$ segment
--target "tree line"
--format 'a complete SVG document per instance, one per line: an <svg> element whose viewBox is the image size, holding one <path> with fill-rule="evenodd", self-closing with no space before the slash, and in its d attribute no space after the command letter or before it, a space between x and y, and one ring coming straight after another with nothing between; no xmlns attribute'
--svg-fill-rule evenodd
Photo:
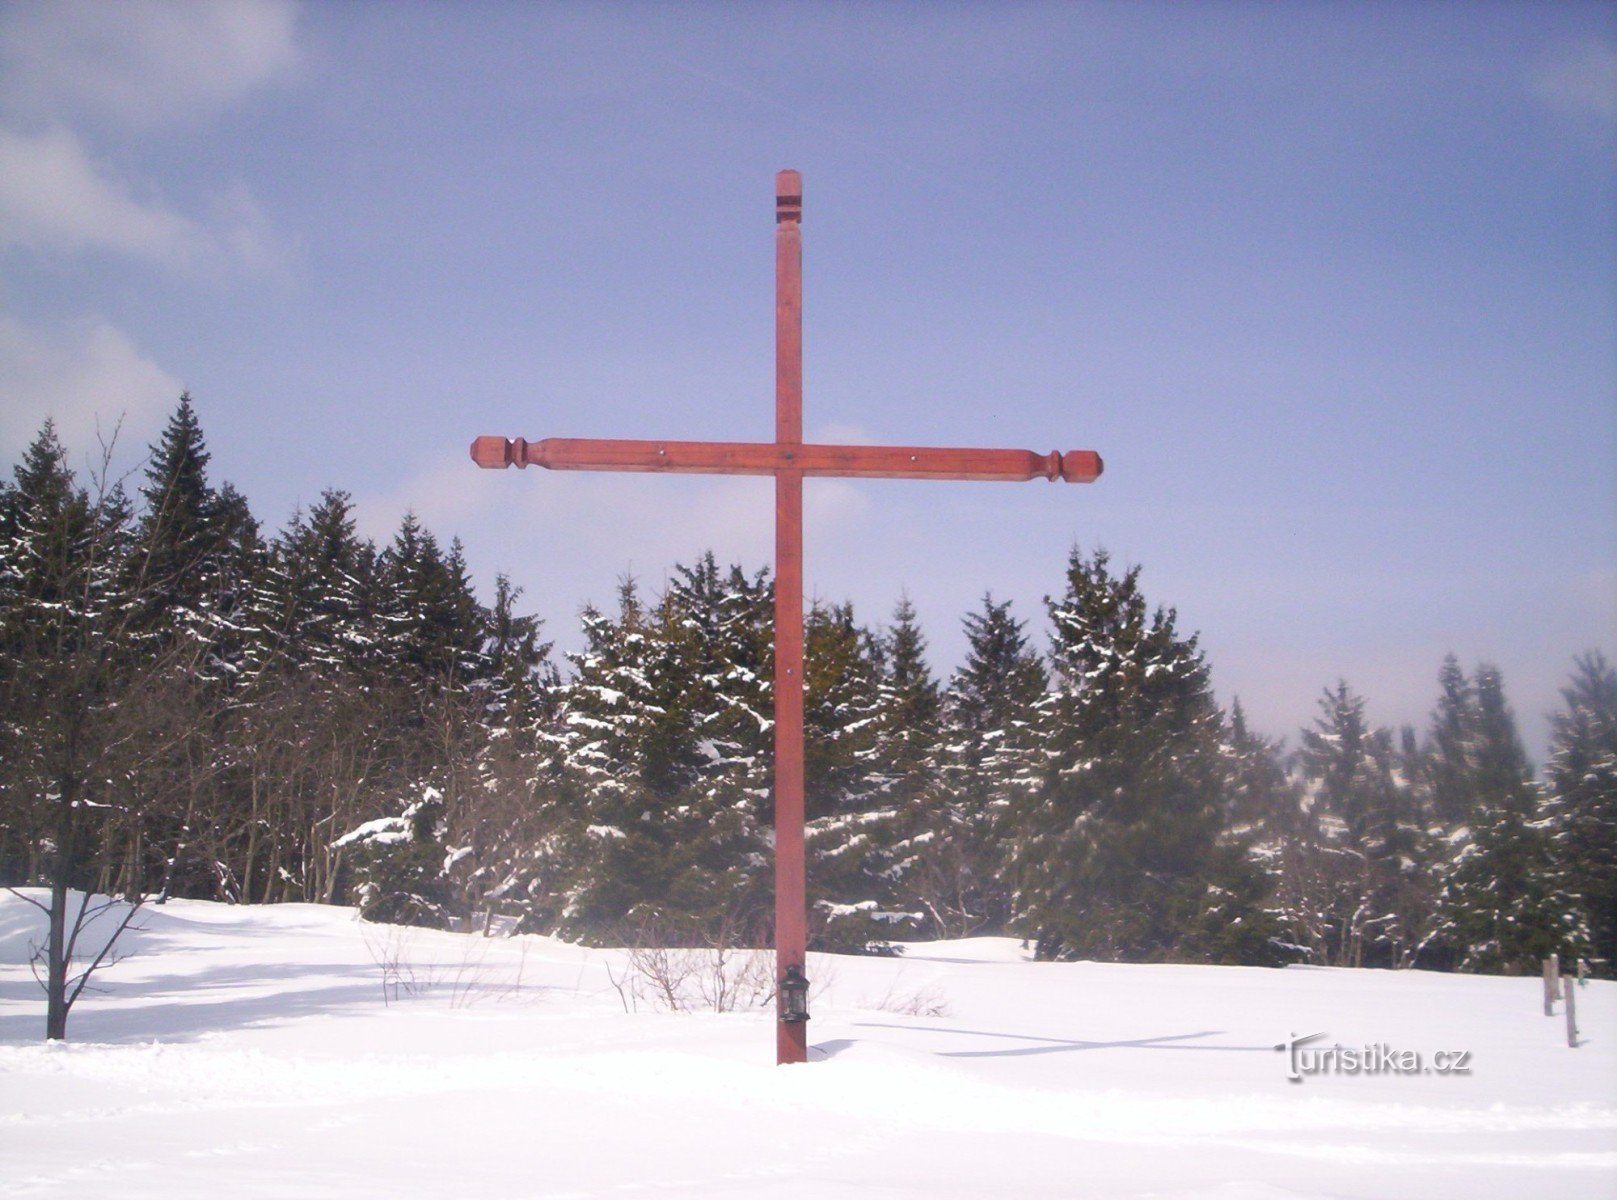
<svg viewBox="0 0 1617 1200"><path fill-rule="evenodd" d="M356 535L350 496L334 489L271 536L236 489L210 482L205 438L187 395L154 445L132 496L102 468L79 480L49 422L0 488L0 883L113 895L359 904L370 918L450 926L502 916L527 930L598 942L767 938L771 896L772 583L767 574L698 557L652 596L627 579L609 608L583 610L584 648L560 661L506 577L479 603L458 541L445 546L411 515L382 547ZM814 945L827 949L879 949L896 939L1004 932L1028 938L1043 958L1529 970L1552 951L1609 975L1617 958L1617 672L1595 651L1575 660L1542 779L1529 766L1496 668L1443 662L1428 729L1381 730L1345 681L1327 688L1293 750L1252 731L1238 704L1221 708L1198 640L1102 550L1073 550L1046 609L1048 650L1038 649L1026 621L989 595L965 620L967 660L946 679L931 672L919 617L906 599L881 626L863 622L848 604L814 603L806 616L807 831Z"/></svg>

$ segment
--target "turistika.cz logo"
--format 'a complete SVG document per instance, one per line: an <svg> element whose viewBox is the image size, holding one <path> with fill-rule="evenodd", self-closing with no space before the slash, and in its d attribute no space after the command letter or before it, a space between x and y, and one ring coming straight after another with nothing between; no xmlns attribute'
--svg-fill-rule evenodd
<svg viewBox="0 0 1617 1200"><path fill-rule="evenodd" d="M1428 1056L1417 1050L1396 1049L1385 1043L1372 1043L1359 1047L1347 1047L1338 1042L1327 1046L1309 1046L1327 1035L1324 1031L1301 1036L1294 1034L1273 1049L1286 1053L1288 1060L1287 1080L1300 1083L1307 1076L1340 1075L1424 1075L1470 1075L1470 1050L1436 1050Z"/></svg>

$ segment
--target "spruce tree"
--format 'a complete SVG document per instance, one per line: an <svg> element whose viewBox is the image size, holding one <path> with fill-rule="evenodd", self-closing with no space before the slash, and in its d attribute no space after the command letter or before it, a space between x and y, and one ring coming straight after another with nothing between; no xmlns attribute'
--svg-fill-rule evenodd
<svg viewBox="0 0 1617 1200"><path fill-rule="evenodd" d="M669 615L668 637L677 659L694 669L694 686L688 685L687 706L699 756L695 776L674 803L678 871L669 897L671 911L685 915L708 940L741 936L759 945L767 939L772 864L768 831L772 818L772 591L766 571L747 575L738 565L721 572L710 551L693 566L678 565L666 599Z"/></svg>
<svg viewBox="0 0 1617 1200"><path fill-rule="evenodd" d="M1471 769L1478 716L1475 689L1452 653L1445 657L1439 675L1440 697L1431 719L1431 730L1418 764L1418 773L1422 775L1429 790L1433 817L1448 828L1464 825L1470 818L1478 800L1471 789Z"/></svg>
<svg viewBox="0 0 1617 1200"><path fill-rule="evenodd" d="M455 864L452 875L462 892L467 910L528 919L531 897L542 892L538 846L546 835L545 799L541 794L542 779L549 771L559 699L559 675L549 656L553 644L539 640L543 622L536 616L517 612L521 591L503 574L497 576L495 601L489 614L484 652L487 668L480 684L485 740L477 752L475 800L456 839L471 852Z"/></svg>
<svg viewBox="0 0 1617 1200"><path fill-rule="evenodd" d="M891 827L882 840L880 868L890 912L902 912L921 902L929 912L935 908L922 893L927 891L924 867L941 834L945 814L941 791L941 691L925 659L926 642L907 594L895 607L893 623L882 638L882 674L878 690L879 709L877 767L881 775L885 810L891 814ZM911 921L894 919L894 933L907 932ZM934 917L932 928L940 935L946 927Z"/></svg>
<svg viewBox="0 0 1617 1200"><path fill-rule="evenodd" d="M308 834L340 820L343 828L375 814L358 812L393 739L392 718L381 711L380 700L391 692L373 687L381 633L375 622L362 619L357 591L361 543L356 536L348 494L332 489L309 512L297 512L269 546L244 619L247 699L233 710L232 738L238 746L244 810L234 836L232 892L247 900L320 899L342 881L323 874L329 850Z"/></svg>
<svg viewBox="0 0 1617 1200"><path fill-rule="evenodd" d="M219 540L218 572L214 607L220 624L215 637L215 655L231 681L237 682L244 671L249 670L255 636L256 594L265 579L270 553L246 497L228 482L218 490L214 514Z"/></svg>
<svg viewBox="0 0 1617 1200"><path fill-rule="evenodd" d="M329 488L311 511L297 514L273 544L262 582L255 593L260 654L265 663L276 658L293 668L311 667L328 675L356 669L375 658L379 631L364 619L360 590L362 546L355 532L351 497L345 492Z"/></svg>
<svg viewBox="0 0 1617 1200"><path fill-rule="evenodd" d="M0 722L0 843L4 844L6 873L10 881L45 882L48 867L76 874L79 862L61 863L63 841L56 839L52 865L53 834L59 818L56 779L66 769L52 735L58 731L51 700L70 682L60 671L88 647L92 553L97 541L96 518L88 496L77 485L52 421L47 420L15 469L15 486L6 493L0 554ZM72 857L84 855L82 844L74 837Z"/></svg>
<svg viewBox="0 0 1617 1200"><path fill-rule="evenodd" d="M135 552L131 557L132 589L142 596L141 627L150 635L162 638L180 632L211 649L221 631L217 591L223 585L221 556L226 544L225 523L233 514L220 513L219 496L206 477L210 455L189 392L182 394L177 407L151 451L140 495L144 505L135 533Z"/></svg>
<svg viewBox="0 0 1617 1200"><path fill-rule="evenodd" d="M1138 583L1138 567L1114 576L1104 550L1088 556L1075 549L1069 560L1065 595L1047 602L1053 626L1052 653L1056 689L1041 708L1041 732L1049 757L1039 789L1015 803L1012 850L1017 926L1036 941L1041 958L1276 962L1272 925L1261 908L1266 881L1246 859L1246 847L1227 833L1222 714L1213 700L1208 669L1193 636L1180 636L1172 609L1149 610Z"/></svg>
<svg viewBox="0 0 1617 1200"><path fill-rule="evenodd" d="M564 689L556 773L547 788L556 816L549 844L550 918L562 932L597 939L706 938L722 927L755 924L765 906L760 892L769 858L761 816L767 794L761 711L767 711L759 614L768 609L764 583L733 571L727 582L708 555L694 568L678 568L680 581L651 608L644 606L631 580L622 587L615 621L592 609L585 613L586 651L573 657L576 676Z"/></svg>
<svg viewBox="0 0 1617 1200"><path fill-rule="evenodd" d="M1232 700L1229 721L1229 755L1231 778L1229 821L1234 829L1255 831L1293 828L1300 808L1298 789L1285 769L1283 744L1258 733L1251 728L1240 700Z"/></svg>
<svg viewBox="0 0 1617 1200"><path fill-rule="evenodd" d="M1450 938L1457 944L1462 970L1512 973L1535 970L1542 958L1555 951L1574 957L1584 949L1585 928L1580 908L1565 886L1553 858L1550 829L1542 811L1542 796L1535 784L1504 694L1502 677L1496 668L1483 663L1475 674L1475 706L1472 732L1464 762L1465 787L1472 800L1468 826L1453 839L1458 851L1447 874L1443 897Z"/></svg>
<svg viewBox="0 0 1617 1200"><path fill-rule="evenodd" d="M1319 698L1320 716L1303 732L1297 757L1314 826L1307 835L1312 843L1317 902L1325 908L1325 944L1318 947L1323 962L1348 966L1409 966L1432 932L1429 854L1417 796L1407 784L1391 731L1368 724L1364 699L1341 680Z"/></svg>
<svg viewBox="0 0 1617 1200"><path fill-rule="evenodd" d="M457 539L446 556L433 533L422 526L413 512L406 512L393 542L381 559L383 606L381 614L384 656L394 667L442 685L463 684L477 673L477 657L483 637L479 610L467 575L463 551Z"/></svg>
<svg viewBox="0 0 1617 1200"><path fill-rule="evenodd" d="M169 665L170 673L153 681L172 727L157 751L144 756L125 784L134 803L144 811L155 841L170 845L158 902L173 894L206 894L218 868L217 846L198 847L214 841L213 830L227 823L229 755L220 753L228 710L236 696L247 653L237 610L252 585L252 546L257 536L244 498L232 488L220 493L208 481L209 452L189 393L184 393L150 454L140 495L143 503L128 559L128 592L138 601L134 631L145 655Z"/></svg>
<svg viewBox="0 0 1617 1200"><path fill-rule="evenodd" d="M1287 770L1284 744L1253 731L1238 698L1232 702L1227 752L1230 776L1228 821L1235 836L1252 838L1252 859L1267 876L1271 892L1270 909L1281 929L1279 948L1285 955L1307 960L1328 961L1330 911L1332 902L1330 850L1322 848L1320 826L1310 806L1305 806L1299 777Z"/></svg>
<svg viewBox="0 0 1617 1200"><path fill-rule="evenodd" d="M882 649L877 639L856 620L851 604L825 605L816 602L805 616L805 772L806 844L809 897L812 908L811 941L818 949L856 951L891 936L894 931L886 916L891 891L883 874L897 830L881 764Z"/></svg>
<svg viewBox="0 0 1617 1200"><path fill-rule="evenodd" d="M916 887L938 930L947 937L1005 929L1010 919L1010 888L1005 878L1003 841L1011 834L1005 818L1016 796L1036 784L1043 755L1035 726L1036 711L1048 685L1048 675L1038 654L1030 647L1023 623L1011 615L1011 602L996 603L988 594L980 609L963 620L969 646L966 661L954 676L944 698L940 804L933 816L935 835L924 850Z"/></svg>
<svg viewBox="0 0 1617 1200"><path fill-rule="evenodd" d="M1602 654L1592 651L1577 658L1571 681L1562 689L1563 709L1552 716L1553 735L1548 773L1550 795L1547 822L1560 880L1567 891L1578 899L1588 921L1591 955L1597 972L1610 979L1617 973L1617 673Z"/></svg>
<svg viewBox="0 0 1617 1200"><path fill-rule="evenodd" d="M363 919L380 923L445 928L458 916L445 872L445 807L442 793L430 786L417 786L404 804L400 816L371 820L338 838L333 846L348 853L351 864L354 896Z"/></svg>
<svg viewBox="0 0 1617 1200"><path fill-rule="evenodd" d="M511 732L522 728L543 711L557 684L556 671L549 658L554 643L539 640L544 622L535 615L518 613L516 605L524 592L503 573L497 574L495 601L489 613L483 657L487 665L483 685L486 696L485 720L491 729Z"/></svg>

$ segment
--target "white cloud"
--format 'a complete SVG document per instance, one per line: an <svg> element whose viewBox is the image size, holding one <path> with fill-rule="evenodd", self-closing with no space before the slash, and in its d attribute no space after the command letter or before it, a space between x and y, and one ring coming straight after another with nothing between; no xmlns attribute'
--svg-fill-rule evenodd
<svg viewBox="0 0 1617 1200"><path fill-rule="evenodd" d="M284 277L302 246L298 240L275 226L246 187L238 184L214 199L212 218L207 224L213 260L222 265L235 265L262 276Z"/></svg>
<svg viewBox="0 0 1617 1200"><path fill-rule="evenodd" d="M188 0L184 3L134 0L113 4L67 0L57 3L0 7L0 248L20 247L46 254L114 253L180 271L248 270L260 274L279 272L285 261L281 238L244 186L230 188L185 212L137 176L129 178L90 150L113 129L129 130L179 121L200 122L296 67L295 8L288 0Z"/></svg>
<svg viewBox="0 0 1617 1200"><path fill-rule="evenodd" d="M74 133L58 128L36 135L19 134L0 127L0 248L21 247L45 253L108 251L181 272L245 269L260 274L279 274L286 262L283 242L248 192L239 187L216 199L208 220L198 220L177 211L156 198L146 196L92 158Z"/></svg>
<svg viewBox="0 0 1617 1200"><path fill-rule="evenodd" d="M296 6L289 0L124 0L57 0L52 3L10 5L0 18L0 101L11 114L35 120L90 118L129 128L204 119L250 92L293 70L298 58L295 40Z"/></svg>
<svg viewBox="0 0 1617 1200"><path fill-rule="evenodd" d="M189 265L206 253L212 238L200 225L160 204L138 198L130 187L93 164L77 137L62 128L30 137L0 128L0 245L24 246L45 251L104 249L172 265Z"/></svg>
<svg viewBox="0 0 1617 1200"><path fill-rule="evenodd" d="M1593 116L1609 120L1617 118L1617 47L1592 41L1567 50L1542 65L1531 82L1532 92L1557 111L1579 116Z"/></svg>
<svg viewBox="0 0 1617 1200"><path fill-rule="evenodd" d="M124 333L100 318L89 319L65 330L44 330L0 313L0 397L0 444L12 457L32 440L47 417L54 419L60 438L75 454L95 451L97 434L110 438L122 418L121 442L126 452L131 444L144 445L143 438L175 404L183 385L142 353Z"/></svg>

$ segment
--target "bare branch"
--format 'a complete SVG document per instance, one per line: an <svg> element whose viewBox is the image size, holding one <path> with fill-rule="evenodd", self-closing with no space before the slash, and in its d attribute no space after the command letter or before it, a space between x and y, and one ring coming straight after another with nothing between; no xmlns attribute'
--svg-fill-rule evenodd
<svg viewBox="0 0 1617 1200"><path fill-rule="evenodd" d="M48 905L44 904L37 900L25 895L15 887L7 886L6 890L19 899L29 904L43 912L49 915L50 909Z"/></svg>
<svg viewBox="0 0 1617 1200"><path fill-rule="evenodd" d="M79 997L92 974L101 967L109 954L142 906L144 897L129 904L128 910L124 915L117 928L109 938L95 958L80 975L77 984L67 1002L69 1009ZM99 911L105 911L107 906L103 906Z"/></svg>

